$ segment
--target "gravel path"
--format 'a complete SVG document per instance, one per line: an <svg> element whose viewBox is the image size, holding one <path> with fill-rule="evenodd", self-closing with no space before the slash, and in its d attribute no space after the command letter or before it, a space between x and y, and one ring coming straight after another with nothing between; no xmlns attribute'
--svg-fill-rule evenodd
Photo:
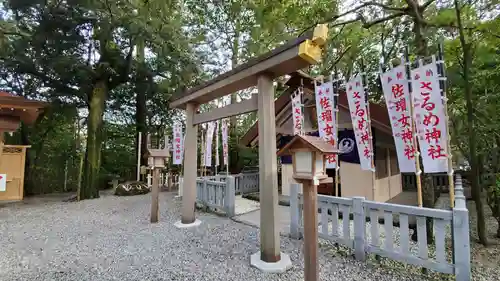
<svg viewBox="0 0 500 281"><path fill-rule="evenodd" d="M14 204L0 209L0 280L100 280L212 280L303 280L302 242L282 237L281 242L282 250L291 256L293 268L284 274L274 275L264 274L249 266L249 256L259 250L259 234L258 229L210 214L202 213L196 214L203 222L200 227L190 230L179 230L172 225L180 216L180 203L174 199L174 193L161 193L161 203L160 223L153 225L149 223L150 199L148 195L129 197L105 196L99 199L74 203L52 202L33 205ZM426 280L420 275L404 276L400 273L357 261L330 251L328 247L321 247L320 252L320 280L382 280Z"/></svg>

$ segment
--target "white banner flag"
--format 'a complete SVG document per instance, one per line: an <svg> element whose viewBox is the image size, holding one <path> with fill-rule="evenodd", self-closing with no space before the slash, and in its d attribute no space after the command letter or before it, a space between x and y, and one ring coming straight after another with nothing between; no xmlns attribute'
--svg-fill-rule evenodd
<svg viewBox="0 0 500 281"><path fill-rule="evenodd" d="M435 63L431 63L419 67L411 71L414 109L414 115L418 139L422 157L424 172L429 173L448 172L447 145L448 141L447 137L447 123L438 77L437 67Z"/></svg>
<svg viewBox="0 0 500 281"><path fill-rule="evenodd" d="M183 151L184 151L183 147L184 143L183 141L184 139L181 124L176 122L173 127L173 148L172 146L173 154L173 164L177 165L181 165L182 164L183 156Z"/></svg>
<svg viewBox="0 0 500 281"><path fill-rule="evenodd" d="M415 173L416 169L415 162L416 147L414 143L412 127L412 119L410 111L410 96L408 86L408 81L404 65L401 65L390 70L380 75L384 95L391 123L396 149L400 171L404 173Z"/></svg>
<svg viewBox="0 0 500 281"><path fill-rule="evenodd" d="M220 123L218 119L215 124L215 136L216 142L215 146L216 150L216 167L220 166L219 145L219 139Z"/></svg>
<svg viewBox="0 0 500 281"><path fill-rule="evenodd" d="M209 122L208 125L206 133L205 144L206 144L205 155L205 166L207 167L211 167L212 163L212 149L214 129L214 124L213 122Z"/></svg>
<svg viewBox="0 0 500 281"><path fill-rule="evenodd" d="M356 139L360 161L361 169L374 171L374 167L372 167L373 151L371 131L369 127L368 106L362 81L362 77L359 73L347 83L346 88L347 97L349 105L354 134Z"/></svg>
<svg viewBox="0 0 500 281"><path fill-rule="evenodd" d="M336 147L337 147L336 109L332 82L328 82L320 85L315 85L315 91L316 107L319 136ZM326 168L331 169L336 168L337 158L338 157L334 154L326 156Z"/></svg>
<svg viewBox="0 0 500 281"><path fill-rule="evenodd" d="M223 153L223 157L224 165L228 166L228 119L223 119L222 122L222 141Z"/></svg>
<svg viewBox="0 0 500 281"><path fill-rule="evenodd" d="M293 134L295 135L302 134L303 130L303 117L301 97L301 93L297 92L296 91L292 97L292 103L293 123Z"/></svg>

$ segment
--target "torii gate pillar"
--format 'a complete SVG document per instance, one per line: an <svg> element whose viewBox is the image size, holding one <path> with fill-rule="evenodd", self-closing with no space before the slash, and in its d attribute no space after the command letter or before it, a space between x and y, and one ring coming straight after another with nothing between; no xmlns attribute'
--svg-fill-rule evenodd
<svg viewBox="0 0 500 281"><path fill-rule="evenodd" d="M195 103L186 103L186 127L184 149L184 158L183 181L182 208L182 214L181 221L176 222L175 225L179 228L184 228L193 227L198 225L202 222L195 218L196 183L197 169L192 167L197 167L197 138L198 126L193 124L193 119L197 106Z"/></svg>
<svg viewBox="0 0 500 281"><path fill-rule="evenodd" d="M278 196L277 169L276 142L275 112L274 103L274 97L273 78L265 74L261 74L258 78L258 90L259 146L259 176L260 198L261 213L260 214L260 251L251 256L251 265L256 267L266 272L285 272L292 265L289 256L280 252L280 247L279 224L277 220Z"/></svg>

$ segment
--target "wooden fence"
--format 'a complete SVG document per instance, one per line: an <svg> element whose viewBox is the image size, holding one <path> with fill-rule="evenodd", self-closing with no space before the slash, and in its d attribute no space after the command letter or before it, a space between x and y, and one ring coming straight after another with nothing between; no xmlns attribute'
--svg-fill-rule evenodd
<svg viewBox="0 0 500 281"><path fill-rule="evenodd" d="M345 246L354 250L355 259L365 260L367 253L371 253L394 260L450 274L456 274L456 281L470 281L470 250L468 210L465 205L465 198L463 194L461 178L457 174L455 208L451 211L368 201L361 197L347 198L318 195L318 207L320 211L320 227L318 233L319 237ZM292 238L299 238L303 235L302 206L302 194L299 194L299 184L292 184L291 188L290 205L291 220L290 231ZM432 219L434 223L435 250L429 251L426 234L426 219ZM415 219L418 236L418 243L410 242L410 231L409 227L410 219ZM452 240L453 247L447 256L446 237ZM399 221L399 229L394 229L394 220L396 216ZM451 232L445 231L449 224ZM383 225L378 223L383 217Z"/></svg>
<svg viewBox="0 0 500 281"><path fill-rule="evenodd" d="M250 193L259 192L259 173L242 173L235 176L236 180L236 194L246 194Z"/></svg>
<svg viewBox="0 0 500 281"><path fill-rule="evenodd" d="M235 180L235 194L239 195L257 192L259 192L259 173L242 173L238 174L231 175ZM210 180L216 181L220 181L225 182L228 175L215 175L217 176L204 177Z"/></svg>
<svg viewBox="0 0 500 281"><path fill-rule="evenodd" d="M226 176L225 181L216 181L212 180L207 177L203 178L198 178L196 182L197 194L197 202L211 209L220 211L225 212L227 216L234 216L235 212L235 178L232 176Z"/></svg>
<svg viewBox="0 0 500 281"><path fill-rule="evenodd" d="M432 175L433 185L437 194L444 192L447 192L449 187L448 182L448 175L446 174L434 174ZM416 179L414 174L410 174L404 173L402 175L402 186L404 191L416 191L417 189L416 183Z"/></svg>

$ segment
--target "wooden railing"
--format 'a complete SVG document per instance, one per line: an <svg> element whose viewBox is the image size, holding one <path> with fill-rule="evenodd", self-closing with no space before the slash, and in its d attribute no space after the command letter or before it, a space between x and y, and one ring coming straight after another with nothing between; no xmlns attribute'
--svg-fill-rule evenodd
<svg viewBox="0 0 500 281"><path fill-rule="evenodd" d="M197 197L196 199L198 203L202 204L210 209L212 209L220 211L225 212L227 216L234 216L235 212L235 181L233 176L227 176L224 181L214 181L208 177L202 178L198 178L196 182L197 193Z"/></svg>
<svg viewBox="0 0 500 281"><path fill-rule="evenodd" d="M318 195L318 202L320 227L318 233L319 237L345 246L354 250L355 259L365 260L367 252L391 259L449 274L456 274L456 281L470 281L470 250L468 210L466 208L461 179L457 174L455 208L451 210L443 210L368 201L361 197L347 198ZM299 194L299 184L292 184L291 188L290 205L291 220L290 231L292 238L301 238L303 233L302 210L302 194ZM426 231L428 219L432 220L434 225L433 231L435 243L435 248L430 249L427 242ZM415 219L418 236L418 243L410 242L410 219ZM452 248L447 251L446 236L453 240ZM394 220L396 216L399 221L399 229L394 227ZM445 231L450 224L453 233ZM383 220L383 225L378 223Z"/></svg>
<svg viewBox="0 0 500 281"><path fill-rule="evenodd" d="M242 173L238 174L231 175L235 180L235 194L245 194L257 192L259 191L259 173ZM210 180L226 182L227 175L218 175L216 176L205 177Z"/></svg>

